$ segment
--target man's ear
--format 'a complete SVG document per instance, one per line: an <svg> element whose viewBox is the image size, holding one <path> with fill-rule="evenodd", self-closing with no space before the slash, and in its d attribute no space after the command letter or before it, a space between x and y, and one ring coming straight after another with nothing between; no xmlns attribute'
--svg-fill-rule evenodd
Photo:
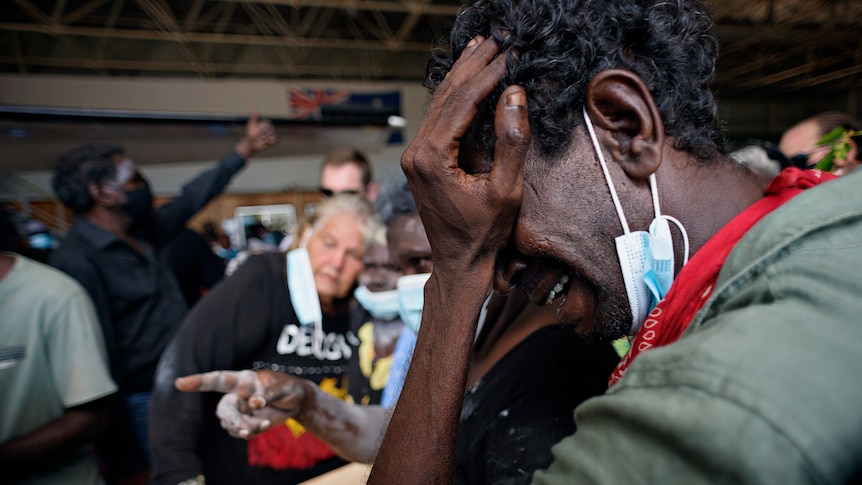
<svg viewBox="0 0 862 485"><path fill-rule="evenodd" d="M656 171L661 163L664 138L664 127L657 107L652 96L640 77L630 71L618 69L609 69L600 72L592 79L587 87L585 99L585 108L595 127L604 129L604 133L597 132L598 141L631 178L644 179Z"/></svg>

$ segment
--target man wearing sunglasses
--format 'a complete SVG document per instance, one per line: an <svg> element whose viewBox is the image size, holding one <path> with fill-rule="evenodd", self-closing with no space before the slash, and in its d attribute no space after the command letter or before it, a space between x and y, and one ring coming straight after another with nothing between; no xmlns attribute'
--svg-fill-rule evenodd
<svg viewBox="0 0 862 485"><path fill-rule="evenodd" d="M328 152L321 169L320 193L323 198L330 197L336 194L344 193L361 195L373 202L377 194L377 186L372 180L371 165L366 156L361 152L353 148L339 148Z"/></svg>

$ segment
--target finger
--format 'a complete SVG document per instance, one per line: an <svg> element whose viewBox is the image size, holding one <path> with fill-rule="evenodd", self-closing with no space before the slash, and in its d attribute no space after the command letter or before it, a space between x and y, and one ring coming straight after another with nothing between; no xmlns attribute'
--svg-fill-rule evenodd
<svg viewBox="0 0 862 485"><path fill-rule="evenodd" d="M219 401L216 408L216 416L219 418L221 426L232 436L243 438L248 438L252 432L252 427L245 421L244 416L240 411L240 397L234 393L227 393Z"/></svg>
<svg viewBox="0 0 862 485"><path fill-rule="evenodd" d="M446 89L451 85L456 85L471 79L499 53L499 46L494 39L487 39L482 36L477 36L470 40L438 88Z"/></svg>
<svg viewBox="0 0 862 485"><path fill-rule="evenodd" d="M446 97L445 102L439 109L438 117L440 121L426 128L428 134L425 138L428 144L427 148L432 153L417 153L419 159L445 163L442 165L433 165L427 168L434 170L441 168L448 170L458 170L458 151L460 147L460 143L477 114L480 103L490 95L499 83L506 71L506 63L505 56L500 56L487 65L469 81L457 87L457 90ZM421 172L423 165L416 160L409 163L415 170ZM402 159L402 168L408 173L404 161Z"/></svg>
<svg viewBox="0 0 862 485"><path fill-rule="evenodd" d="M244 419L250 430L254 434L258 434L270 428L273 424L272 420L264 416L249 415L251 416L245 416Z"/></svg>
<svg viewBox="0 0 862 485"><path fill-rule="evenodd" d="M247 126L254 126L258 123L259 117L259 113L258 109L255 107L250 110L250 114L249 119L247 123Z"/></svg>
<svg viewBox="0 0 862 485"><path fill-rule="evenodd" d="M306 395L305 388L298 378L285 374L280 374L274 381L265 386L254 396L250 399L250 403L254 409L257 400L264 404L286 412L292 412L302 407ZM256 408L259 410L262 406Z"/></svg>
<svg viewBox="0 0 862 485"><path fill-rule="evenodd" d="M493 39L487 41L480 35L470 41L436 90L429 103L418 131L426 135L415 139L404 152L401 161L401 166L408 179L412 179L418 161L429 158L449 160L448 168L455 168L457 164L456 157L460 141L475 116L478 104L493 90L505 72L505 56L494 57L499 53L499 47Z"/></svg>
<svg viewBox="0 0 862 485"><path fill-rule="evenodd" d="M433 101L437 101L440 106L434 106L434 110L438 111L438 122L435 127L445 130L432 135L447 137L443 139L460 139L475 116L479 104L493 92L506 71L506 55L499 55L499 46L492 39L481 41L472 49L466 49L451 70L447 85Z"/></svg>
<svg viewBox="0 0 862 485"><path fill-rule="evenodd" d="M255 394L250 397L248 401L250 408L255 410L257 409L261 409L265 407L267 403L267 401L265 397L259 394Z"/></svg>
<svg viewBox="0 0 862 485"><path fill-rule="evenodd" d="M216 409L216 414L220 421L220 425L232 436L245 439L262 432L272 426L273 422L271 418L264 414L259 416L252 414L252 411L245 406L245 401L234 393L227 393L219 402Z"/></svg>
<svg viewBox="0 0 862 485"><path fill-rule="evenodd" d="M424 125L434 124L440 119L439 110L450 104L450 98L458 95L461 86L474 78L494 57L498 53L499 47L494 40L486 41L482 36L473 38L449 71L443 81L435 90L434 95L430 101L419 132L424 131ZM445 118L441 121L446 122Z"/></svg>
<svg viewBox="0 0 862 485"><path fill-rule="evenodd" d="M246 371L215 371L187 376L175 379L175 386L180 390L186 392L204 392L211 391L227 393L228 392L241 391L249 396L253 391L255 379L255 375L253 371L244 370Z"/></svg>
<svg viewBox="0 0 862 485"><path fill-rule="evenodd" d="M271 420L248 415L249 416L243 416L244 423L242 427L238 427L232 426L224 420L220 421L220 425L227 431L230 436L242 439L248 439L269 429L273 424Z"/></svg>
<svg viewBox="0 0 862 485"><path fill-rule="evenodd" d="M531 135L528 117L526 93L522 87L513 85L508 87L501 95L495 114L495 133L496 137L494 163L489 178L492 184L496 186L500 193L508 193L514 190L521 182L524 162L531 139Z"/></svg>

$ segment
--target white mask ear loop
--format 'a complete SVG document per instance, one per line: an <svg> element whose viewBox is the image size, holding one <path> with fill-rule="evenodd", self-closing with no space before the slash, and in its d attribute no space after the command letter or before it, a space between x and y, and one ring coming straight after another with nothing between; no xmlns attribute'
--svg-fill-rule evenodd
<svg viewBox="0 0 862 485"><path fill-rule="evenodd" d="M588 115L585 107L583 107L583 114L590 137L596 152L608 186L624 232L624 234L629 234L630 230L627 221L625 217L618 197L613 184L602 153L591 121Z"/></svg>
<svg viewBox="0 0 862 485"><path fill-rule="evenodd" d="M684 244L684 255L683 266L688 263L689 255L689 241L686 230L680 221L673 217L668 215L662 215L660 209L660 205L655 174L651 174L649 178L655 212L655 219L665 219L675 224L681 233Z"/></svg>
<svg viewBox="0 0 862 485"><path fill-rule="evenodd" d="M585 106L582 111L589 134L600 163L623 229L625 234L629 234L630 230L623 212L603 155L600 148L592 123L588 115ZM655 174L651 174L649 179L655 214L656 219L662 218L673 222L679 229L682 234L684 242L684 257L683 266L688 262L689 256L689 242L686 230L680 222L671 216L661 215Z"/></svg>
<svg viewBox="0 0 862 485"><path fill-rule="evenodd" d="M654 209L655 218L657 219L662 217L660 209L660 204L658 195L657 184L656 180L655 173L650 175L649 180L652 198L653 199ZM678 226L681 227L681 225Z"/></svg>
<svg viewBox="0 0 862 485"><path fill-rule="evenodd" d="M684 245L684 257L682 265L685 266L689 259L689 241L686 230L679 220L673 217L668 215L662 215L657 218L665 219L675 224L681 233L683 239Z"/></svg>

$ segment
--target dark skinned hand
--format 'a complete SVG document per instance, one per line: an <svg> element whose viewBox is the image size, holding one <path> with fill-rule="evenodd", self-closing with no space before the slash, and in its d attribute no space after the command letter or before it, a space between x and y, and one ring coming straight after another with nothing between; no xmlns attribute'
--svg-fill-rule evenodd
<svg viewBox="0 0 862 485"><path fill-rule="evenodd" d="M259 114L257 110L253 109L246 124L245 133L244 137L238 141L234 148L237 154L247 159L263 150L270 147L278 142L278 137L275 129L272 123L268 120L259 118Z"/></svg>
<svg viewBox="0 0 862 485"><path fill-rule="evenodd" d="M498 252L510 236L524 193L522 170L530 140L526 106L526 94L521 86L509 86L501 95L494 118L496 139L492 169L483 173L469 174L458 166L462 140L477 112L477 107L494 89L505 72L505 55L494 40L476 37L469 44L432 97L417 134L401 159L402 168L407 176L433 251L434 272L449 279L477 269L483 272L492 269Z"/></svg>
<svg viewBox="0 0 862 485"><path fill-rule="evenodd" d="M495 41L476 37L468 45L433 95L417 134L403 156L401 163L409 182L432 248L433 272L426 286L422 322L412 362L399 400L372 468L368 484L411 483L452 483L457 430L475 336L475 327L483 302L490 292L497 255L510 239L524 193L523 169L530 140L525 91L517 85L506 88L497 104L494 121L496 139L493 160L466 160L476 149L462 144L481 103L493 92L506 70L505 59ZM491 169L470 174L459 166L459 153L471 173L479 165L492 164ZM455 325L451 322L473 323Z"/></svg>
<svg viewBox="0 0 862 485"><path fill-rule="evenodd" d="M219 402L216 411L222 426L231 436L246 439L267 429L271 426L296 415L303 405L307 394L303 379L283 373L266 370L254 371L245 370L241 371L216 371L192 375L178 378L175 383L176 388L185 392L205 392L212 391L226 393Z"/></svg>

